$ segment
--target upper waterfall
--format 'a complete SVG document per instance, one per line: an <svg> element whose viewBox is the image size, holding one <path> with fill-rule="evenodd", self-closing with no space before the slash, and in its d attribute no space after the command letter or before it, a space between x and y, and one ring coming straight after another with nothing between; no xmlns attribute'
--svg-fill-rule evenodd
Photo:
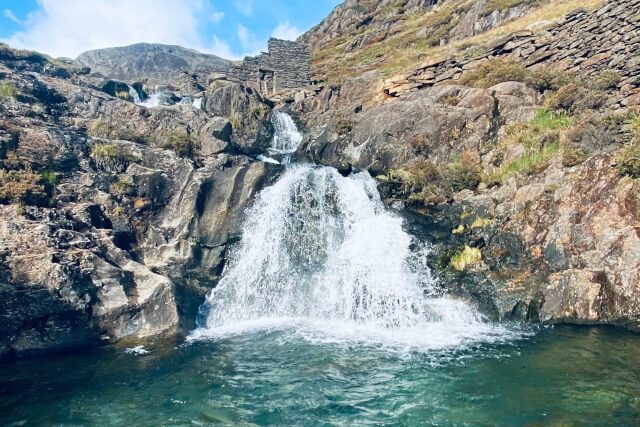
<svg viewBox="0 0 640 427"><path fill-rule="evenodd" d="M270 157L262 156L258 156L258 159L267 162L286 164L290 163L292 155L297 149L303 139L303 135L298 129L292 117L287 113L275 110L273 113L271 121L274 127L274 135L268 153Z"/></svg>
<svg viewBox="0 0 640 427"><path fill-rule="evenodd" d="M272 119L275 132L271 148L269 150L269 154L289 154L295 152L299 145L303 139L303 135L298 129L295 123L290 115L286 113L278 111L274 111Z"/></svg>
<svg viewBox="0 0 640 427"><path fill-rule="evenodd" d="M140 95L136 89L130 85L128 85L127 84L129 93L133 102L139 105L140 105L142 101Z"/></svg>

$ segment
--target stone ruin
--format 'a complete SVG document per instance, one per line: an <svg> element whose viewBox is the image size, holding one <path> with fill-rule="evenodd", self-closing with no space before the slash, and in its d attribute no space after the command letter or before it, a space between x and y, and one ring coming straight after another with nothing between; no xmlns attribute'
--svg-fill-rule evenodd
<svg viewBox="0 0 640 427"><path fill-rule="evenodd" d="M255 89L264 96L273 95L291 89L300 89L310 84L310 54L308 45L295 42L271 38L268 43L268 53L263 53L254 57L246 57L241 64L232 66L230 74L233 79Z"/></svg>

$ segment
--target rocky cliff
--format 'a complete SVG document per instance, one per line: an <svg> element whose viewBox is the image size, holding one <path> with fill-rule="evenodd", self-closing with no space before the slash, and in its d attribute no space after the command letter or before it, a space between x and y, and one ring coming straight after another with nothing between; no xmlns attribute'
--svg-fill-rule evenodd
<svg viewBox="0 0 640 427"><path fill-rule="evenodd" d="M0 164L0 315L0 357L93 345L126 337L141 338L191 329L204 294L216 283L229 244L237 238L244 208L261 185L277 171L244 155L271 140L270 107L251 90L229 83L214 87L205 94L204 111L186 104L148 109L97 90L90 79L61 64L55 64L41 55L0 46Z"/></svg>

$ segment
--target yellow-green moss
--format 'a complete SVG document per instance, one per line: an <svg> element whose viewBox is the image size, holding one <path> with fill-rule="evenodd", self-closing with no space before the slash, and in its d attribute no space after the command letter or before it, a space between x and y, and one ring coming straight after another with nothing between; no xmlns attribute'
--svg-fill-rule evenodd
<svg viewBox="0 0 640 427"><path fill-rule="evenodd" d="M489 218L485 218L479 217L475 219L470 228L473 229L479 228L483 228L490 225L495 221Z"/></svg>
<svg viewBox="0 0 640 427"><path fill-rule="evenodd" d="M465 228L463 224L460 224L457 228L453 229L452 232L454 234L460 234L464 232Z"/></svg>
<svg viewBox="0 0 640 427"><path fill-rule="evenodd" d="M640 178L640 137L637 137L621 149L616 157L617 164L617 168L620 174L625 176L629 176L633 178Z"/></svg>
<svg viewBox="0 0 640 427"><path fill-rule="evenodd" d="M110 186L110 193L116 195L128 195L132 193L133 187L133 182L128 179L121 179Z"/></svg>
<svg viewBox="0 0 640 427"><path fill-rule="evenodd" d="M482 255L480 249L476 248L472 248L468 246L464 246L466 247L461 251L456 254L451 258L450 263L451 267L459 271L464 271L468 266L473 265L480 263L482 259Z"/></svg>
<svg viewBox="0 0 640 427"><path fill-rule="evenodd" d="M182 131L171 131L166 140L162 145L162 148L171 149L177 153L180 157L193 158L197 149L199 148L199 142L186 132Z"/></svg>
<svg viewBox="0 0 640 427"><path fill-rule="evenodd" d="M104 121L100 120L95 120L88 125L87 130L87 135L93 137L107 139L111 138L113 131L112 126L108 123Z"/></svg>

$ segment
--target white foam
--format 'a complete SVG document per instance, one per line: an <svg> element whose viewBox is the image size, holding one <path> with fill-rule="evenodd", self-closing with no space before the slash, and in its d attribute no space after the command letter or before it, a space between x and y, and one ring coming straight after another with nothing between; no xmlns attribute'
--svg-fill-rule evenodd
<svg viewBox="0 0 640 427"><path fill-rule="evenodd" d="M152 108L160 106L160 100L163 93L161 92L154 92L142 101L136 102L136 104L149 108Z"/></svg>
<svg viewBox="0 0 640 427"><path fill-rule="evenodd" d="M124 353L126 354L141 355L147 354L150 352L149 351L145 349L143 345L141 345L134 347L125 349Z"/></svg>

